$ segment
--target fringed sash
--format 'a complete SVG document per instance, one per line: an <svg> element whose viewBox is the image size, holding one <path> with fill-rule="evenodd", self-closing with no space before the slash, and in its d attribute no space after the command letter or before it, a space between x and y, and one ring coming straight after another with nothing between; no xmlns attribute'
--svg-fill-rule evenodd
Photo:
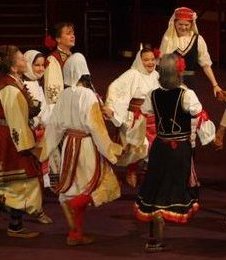
<svg viewBox="0 0 226 260"><path fill-rule="evenodd" d="M63 165L62 168L62 174L60 178L60 183L56 186L55 191L58 193L64 193L68 191L72 185L75 179L76 175L78 160L80 152L81 142L82 139L86 137L91 136L79 130L68 129L65 135L65 138L67 138L67 143L65 148ZM97 150L96 146L95 145L96 163L96 168L93 176L87 185L87 186L83 194L90 194L96 187L99 181L100 175L101 175L100 166L100 156Z"/></svg>

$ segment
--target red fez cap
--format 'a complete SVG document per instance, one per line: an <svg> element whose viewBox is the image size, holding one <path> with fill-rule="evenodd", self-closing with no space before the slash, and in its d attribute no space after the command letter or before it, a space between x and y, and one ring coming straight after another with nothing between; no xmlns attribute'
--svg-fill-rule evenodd
<svg viewBox="0 0 226 260"><path fill-rule="evenodd" d="M193 20L194 16L194 11L192 9L185 7L180 7L182 8L177 8L175 11L175 19L184 20Z"/></svg>

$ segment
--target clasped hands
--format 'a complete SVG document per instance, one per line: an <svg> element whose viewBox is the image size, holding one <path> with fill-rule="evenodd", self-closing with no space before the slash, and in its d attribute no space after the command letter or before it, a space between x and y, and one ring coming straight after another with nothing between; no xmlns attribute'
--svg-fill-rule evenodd
<svg viewBox="0 0 226 260"><path fill-rule="evenodd" d="M108 107L103 105L102 107L101 105L101 109L103 116L105 120L111 120L111 119L114 115L114 111L112 110Z"/></svg>

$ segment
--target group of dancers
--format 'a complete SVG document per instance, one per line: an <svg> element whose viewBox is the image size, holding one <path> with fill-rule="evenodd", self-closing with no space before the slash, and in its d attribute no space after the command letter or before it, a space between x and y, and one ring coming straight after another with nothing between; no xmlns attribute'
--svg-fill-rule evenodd
<svg viewBox="0 0 226 260"><path fill-rule="evenodd" d="M226 111L223 116L216 134L214 124L209 118L193 89L198 65L201 66L212 87L214 96L222 102L226 102L226 94L218 84L211 67L212 64L205 41L198 31L196 24L196 13L188 7L180 7L175 10L169 22L169 26L163 37L159 53L149 45L145 45L139 50L131 67L109 85L105 102L95 92L85 57L80 53L70 53L75 43L74 25L70 23L60 23L55 26L55 35L56 47L46 59L43 54L35 50L30 50L23 54L16 46L8 45L0 46L0 208L10 216L7 234L12 237L27 238L37 237L40 233L25 228L23 222L23 213L34 215L41 223L53 223L42 207L42 188L50 186L48 175L50 171L59 175L59 183L51 188L59 197L59 201L69 226L66 243L71 246L93 243L93 238L84 234L84 215L88 205L98 206L119 198L121 194L119 181L112 168L112 164L127 167L126 180L134 188L137 184L138 163L143 160L148 161L147 171L141 184L133 207L135 218L150 223L150 234L144 249L149 253L164 250L163 233L166 220L186 224L199 208L198 193L199 186L194 165L194 154L196 134L203 145L214 142L217 149L223 149L223 142L226 125ZM105 123L107 119L118 129L117 136L110 137Z"/></svg>

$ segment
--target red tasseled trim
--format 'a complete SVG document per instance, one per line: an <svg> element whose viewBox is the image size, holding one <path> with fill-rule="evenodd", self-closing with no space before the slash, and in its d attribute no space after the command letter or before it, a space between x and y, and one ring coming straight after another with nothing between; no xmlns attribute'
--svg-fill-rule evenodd
<svg viewBox="0 0 226 260"><path fill-rule="evenodd" d="M175 222L180 224L184 224L187 223L190 218L198 211L200 206L199 205L198 203L194 203L193 205L186 214L181 214L177 213L162 209L156 210L155 212L149 213L145 213L140 210L137 205L136 203L134 206L134 211L135 217L139 220L144 222L148 222L152 221L155 216L159 216L160 215L166 220L171 222Z"/></svg>

